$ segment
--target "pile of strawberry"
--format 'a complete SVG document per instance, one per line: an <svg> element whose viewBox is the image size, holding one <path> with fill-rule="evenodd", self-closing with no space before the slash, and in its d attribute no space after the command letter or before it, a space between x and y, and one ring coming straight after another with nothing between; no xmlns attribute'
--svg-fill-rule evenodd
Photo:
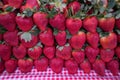
<svg viewBox="0 0 120 80"><path fill-rule="evenodd" d="M45 71L49 67L56 73L61 73L63 66L67 69L69 74L73 74L77 73L78 69L83 70L84 72L89 74L92 69L99 75L104 76L105 74L105 69L110 70L112 74L116 76L119 72L120 62L119 63L120 57L120 0L39 0L0 0L0 74L5 70L10 73L14 72L16 70L17 66L21 72L25 73L30 72L33 66L39 71Z"/></svg>

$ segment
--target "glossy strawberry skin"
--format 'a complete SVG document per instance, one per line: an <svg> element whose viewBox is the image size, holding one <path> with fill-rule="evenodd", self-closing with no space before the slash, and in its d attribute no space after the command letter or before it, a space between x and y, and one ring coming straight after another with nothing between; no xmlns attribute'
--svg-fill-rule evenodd
<svg viewBox="0 0 120 80"><path fill-rule="evenodd" d="M120 46L119 46L115 48L115 53L120 60Z"/></svg>
<svg viewBox="0 0 120 80"><path fill-rule="evenodd" d="M13 48L13 54L17 59L21 59L25 57L27 50L23 45L18 46L14 47Z"/></svg>
<svg viewBox="0 0 120 80"><path fill-rule="evenodd" d="M49 63L47 58L45 57L41 57L41 58L34 61L35 69L36 67L37 71L46 71Z"/></svg>
<svg viewBox="0 0 120 80"><path fill-rule="evenodd" d="M37 12L33 15L33 19L35 23L38 27L39 29L43 31L46 30L48 22L47 15L46 13L38 12Z"/></svg>
<svg viewBox="0 0 120 80"><path fill-rule="evenodd" d="M4 61L2 59L0 62L0 73L1 73L5 70Z"/></svg>
<svg viewBox="0 0 120 80"><path fill-rule="evenodd" d="M118 29L120 29L120 19L116 19L115 22Z"/></svg>
<svg viewBox="0 0 120 80"><path fill-rule="evenodd" d="M68 18L66 21L66 26L68 30L70 33L70 34L75 35L73 34L77 34L77 33L82 26L82 20L80 19Z"/></svg>

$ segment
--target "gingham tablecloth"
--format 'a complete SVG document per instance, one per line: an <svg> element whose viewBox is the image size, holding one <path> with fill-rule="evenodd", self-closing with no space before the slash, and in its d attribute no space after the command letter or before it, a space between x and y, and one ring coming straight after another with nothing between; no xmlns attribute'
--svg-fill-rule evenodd
<svg viewBox="0 0 120 80"><path fill-rule="evenodd" d="M92 70L90 74L83 74L85 73L81 70L78 70L78 73L73 75L69 74L68 73L66 69L64 67L61 73L59 74L54 73L49 67L47 70L48 71L41 72L37 72L37 70L33 68L31 72L24 74L26 73L21 73L19 69L16 70L15 73L12 73L10 74L5 71L0 75L0 80L120 80L120 74L119 72L119 76L112 76L111 72L108 70L104 71L106 72L106 76L103 77L99 76Z"/></svg>

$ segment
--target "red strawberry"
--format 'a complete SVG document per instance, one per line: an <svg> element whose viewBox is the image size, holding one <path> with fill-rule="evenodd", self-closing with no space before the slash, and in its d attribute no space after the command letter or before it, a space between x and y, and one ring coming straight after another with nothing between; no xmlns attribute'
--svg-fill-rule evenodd
<svg viewBox="0 0 120 80"><path fill-rule="evenodd" d="M9 31L14 31L16 27L15 18L15 14L13 13L3 12L5 13L0 13L0 25L1 25L6 29Z"/></svg>
<svg viewBox="0 0 120 80"><path fill-rule="evenodd" d="M54 44L54 37L51 29L49 27L48 29L40 33L39 36L40 41L46 46L53 46Z"/></svg>
<svg viewBox="0 0 120 80"><path fill-rule="evenodd" d="M68 5L69 6L67 7L72 9L74 14L78 12L80 9L81 5L78 1L74 1L72 2Z"/></svg>
<svg viewBox="0 0 120 80"><path fill-rule="evenodd" d="M46 71L48 66L48 59L45 57L41 57L41 58L34 61L35 68L39 71Z"/></svg>
<svg viewBox="0 0 120 80"><path fill-rule="evenodd" d="M94 61L95 61L97 56L99 53L99 48L97 48L95 49L90 46L87 46L85 49L85 53L87 57L90 62L90 63L94 63Z"/></svg>
<svg viewBox="0 0 120 80"><path fill-rule="evenodd" d="M104 49L114 49L117 45L117 36L114 32L110 32L109 34L100 38L100 43Z"/></svg>
<svg viewBox="0 0 120 80"><path fill-rule="evenodd" d="M80 65L80 67L84 72L85 73L90 73L91 69L91 65L89 61L88 60L84 60Z"/></svg>
<svg viewBox="0 0 120 80"><path fill-rule="evenodd" d="M70 40L70 44L72 48L77 49L83 48L82 47L84 44L86 40L86 36L84 32L81 31L77 34L72 36Z"/></svg>
<svg viewBox="0 0 120 80"><path fill-rule="evenodd" d="M34 21L36 25L37 25L40 30L45 30L47 27L48 21L47 14L42 12L36 12L33 16Z"/></svg>
<svg viewBox="0 0 120 80"><path fill-rule="evenodd" d="M61 46L65 45L66 41L67 41L66 36L67 35L65 31L59 31L55 36L56 42L59 43L57 44Z"/></svg>
<svg viewBox="0 0 120 80"><path fill-rule="evenodd" d="M18 58L16 59L21 59L25 57L26 53L26 49L22 44L19 46L13 47L13 53L14 57Z"/></svg>
<svg viewBox="0 0 120 80"><path fill-rule="evenodd" d="M20 30L21 29L23 31L29 31L33 26L33 22L31 17L28 17L16 16L16 22Z"/></svg>
<svg viewBox="0 0 120 80"><path fill-rule="evenodd" d="M68 30L70 33L71 34L73 35L77 33L82 26L82 20L77 18L68 18L66 21L66 26Z"/></svg>
<svg viewBox="0 0 120 80"><path fill-rule="evenodd" d="M66 61L65 62L65 66L68 71L69 74L73 74L77 73L78 69L78 65L76 61L74 59L70 59Z"/></svg>
<svg viewBox="0 0 120 80"><path fill-rule="evenodd" d="M50 60L50 66L53 71L53 72L58 73L62 72L63 64L64 66L64 61L62 59L58 58L54 58Z"/></svg>
<svg viewBox="0 0 120 80"><path fill-rule="evenodd" d="M103 18L99 19L99 27L103 30L107 32L112 31L114 27L115 23L115 18L113 17L109 18Z"/></svg>
<svg viewBox="0 0 120 80"><path fill-rule="evenodd" d="M50 47L45 46L43 50L44 55L48 58L51 59L55 56L55 47L54 46Z"/></svg>
<svg viewBox="0 0 120 80"><path fill-rule="evenodd" d="M84 51L80 50L76 50L72 52L72 55L74 59L75 59L78 64L83 62L84 60L85 55Z"/></svg>
<svg viewBox="0 0 120 80"><path fill-rule="evenodd" d="M117 60L113 60L107 63L107 68L111 71L114 76L117 76L119 72L119 62Z"/></svg>
<svg viewBox="0 0 120 80"><path fill-rule="evenodd" d="M8 44L12 46L17 46L18 44L18 38L17 31L11 32L10 33L9 31L5 33L3 37L4 37L4 39L7 43Z"/></svg>
<svg viewBox="0 0 120 80"><path fill-rule="evenodd" d="M12 73L17 69L17 60L13 59L11 59L5 62L5 67L7 72Z"/></svg>
<svg viewBox="0 0 120 80"><path fill-rule="evenodd" d="M96 17L94 16L90 17L88 17L83 20L83 27L88 31L94 33L96 32L97 24L98 26L98 21Z"/></svg>
<svg viewBox="0 0 120 80"><path fill-rule="evenodd" d="M49 21L50 25L54 28L57 28L59 30L65 30L65 16L62 14L56 14L52 19L51 17Z"/></svg>
<svg viewBox="0 0 120 80"><path fill-rule="evenodd" d="M117 20L116 18L115 23L118 29L120 29L120 18L118 19Z"/></svg>
<svg viewBox="0 0 120 80"><path fill-rule="evenodd" d="M115 53L120 60L120 46L118 46L117 48L116 46Z"/></svg>
<svg viewBox="0 0 120 80"><path fill-rule="evenodd" d="M4 63L5 62L0 59L0 73L2 73L3 72L5 68Z"/></svg>
<svg viewBox="0 0 120 80"><path fill-rule="evenodd" d="M71 58L72 50L71 46L68 44L67 44L63 46L58 46L56 49L56 56L65 60L67 60Z"/></svg>
<svg viewBox="0 0 120 80"><path fill-rule="evenodd" d="M2 0L4 4L8 4L8 0Z"/></svg>
<svg viewBox="0 0 120 80"><path fill-rule="evenodd" d="M120 34L118 35L117 36L118 43L120 43Z"/></svg>
<svg viewBox="0 0 120 80"><path fill-rule="evenodd" d="M18 65L21 72L25 73L30 72L33 66L33 60L29 58L27 59L19 59L18 61Z"/></svg>
<svg viewBox="0 0 120 80"><path fill-rule="evenodd" d="M95 59L97 60L93 63L92 67L93 65L93 70L95 70L95 71L98 75L103 76L105 75L105 64L102 60L98 59Z"/></svg>
<svg viewBox="0 0 120 80"><path fill-rule="evenodd" d="M28 49L28 54L30 58L34 59L34 60L39 58L42 53L42 48L39 46L35 46L33 47Z"/></svg>
<svg viewBox="0 0 120 80"><path fill-rule="evenodd" d="M108 62L111 61L114 55L114 50L112 49L102 49L104 48L100 49L100 54L101 58L104 62Z"/></svg>
<svg viewBox="0 0 120 80"><path fill-rule="evenodd" d="M96 48L98 47L99 38L99 34L98 33L94 33L88 32L87 35L87 41L91 47Z"/></svg>
<svg viewBox="0 0 120 80"><path fill-rule="evenodd" d="M0 42L3 38L3 34L0 34Z"/></svg>

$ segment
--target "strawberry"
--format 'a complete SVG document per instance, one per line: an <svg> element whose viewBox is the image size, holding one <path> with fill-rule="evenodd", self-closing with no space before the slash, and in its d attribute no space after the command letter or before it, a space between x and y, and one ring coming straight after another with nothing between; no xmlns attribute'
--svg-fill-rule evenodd
<svg viewBox="0 0 120 80"><path fill-rule="evenodd" d="M86 34L83 32L81 31L77 34L72 36L70 40L70 44L72 48L77 49L83 48L82 47L84 44L86 40Z"/></svg>
<svg viewBox="0 0 120 80"><path fill-rule="evenodd" d="M49 47L45 46L43 50L44 55L49 59L52 59L55 55L55 47L53 46Z"/></svg>
<svg viewBox="0 0 120 80"><path fill-rule="evenodd" d="M33 19L35 23L38 27L39 29L44 31L45 30L46 30L48 22L47 14L42 12L36 12L35 14L34 12Z"/></svg>
<svg viewBox="0 0 120 80"><path fill-rule="evenodd" d="M62 46L65 45L66 41L67 41L66 36L67 35L65 31L57 31L59 32L55 35L55 39L58 44L58 45Z"/></svg>
<svg viewBox="0 0 120 80"><path fill-rule="evenodd" d="M67 60L71 58L72 50L71 46L68 44L67 44L63 46L57 46L56 51L56 56L62 59Z"/></svg>
<svg viewBox="0 0 120 80"><path fill-rule="evenodd" d="M119 64L118 60L111 60L111 61L107 63L107 68L111 71L114 76L118 76L119 70Z"/></svg>
<svg viewBox="0 0 120 80"><path fill-rule="evenodd" d="M99 53L99 48L97 48L95 49L90 46L87 46L85 49L85 53L87 57L90 62L90 63L94 63L94 61L95 61L97 56Z"/></svg>
<svg viewBox="0 0 120 80"><path fill-rule="evenodd" d="M100 42L101 46L105 49L114 49L117 45L117 35L113 32L108 33L107 35L100 38Z"/></svg>
<svg viewBox="0 0 120 80"><path fill-rule="evenodd" d="M21 59L25 57L27 51L25 47L21 44L20 46L13 47L13 53L14 57L18 58L16 59Z"/></svg>
<svg viewBox="0 0 120 80"><path fill-rule="evenodd" d="M17 31L11 32L7 31L9 32L6 32L3 36L4 39L7 43L8 44L12 46L17 46L18 44L18 40Z"/></svg>
<svg viewBox="0 0 120 80"><path fill-rule="evenodd" d="M28 17L16 16L16 22L20 30L21 29L23 31L29 31L33 26L33 21L31 17Z"/></svg>
<svg viewBox="0 0 120 80"><path fill-rule="evenodd" d="M114 50L112 49L102 49L104 48L100 49L100 54L101 58L104 62L108 62L111 61L114 55Z"/></svg>
<svg viewBox="0 0 120 80"><path fill-rule="evenodd" d="M99 34L98 33L94 33L88 32L86 36L87 36L87 41L91 47L96 48L98 47L99 38Z"/></svg>
<svg viewBox="0 0 120 80"><path fill-rule="evenodd" d="M118 43L120 43L120 34L118 35L117 36Z"/></svg>
<svg viewBox="0 0 120 80"><path fill-rule="evenodd" d="M119 30L120 28L120 19L116 19L115 22L116 25Z"/></svg>
<svg viewBox="0 0 120 80"><path fill-rule="evenodd" d="M4 4L8 4L8 0L2 0Z"/></svg>
<svg viewBox="0 0 120 80"><path fill-rule="evenodd" d="M54 44L54 37L51 29L49 27L48 29L40 33L39 36L40 41L46 46L53 46Z"/></svg>
<svg viewBox="0 0 120 80"><path fill-rule="evenodd" d="M6 30L10 31L14 31L16 27L15 18L15 14L14 13L4 12L5 13L0 13L0 25L2 25Z"/></svg>
<svg viewBox="0 0 120 80"><path fill-rule="evenodd" d="M78 69L78 65L76 61L74 59L70 59L66 61L65 62L65 66L68 71L69 74L73 74L77 73Z"/></svg>
<svg viewBox="0 0 120 80"><path fill-rule="evenodd" d="M98 75L103 76L105 75L105 63L100 59L96 59L94 63L92 64L93 68L94 71L95 69L95 71Z"/></svg>
<svg viewBox="0 0 120 80"><path fill-rule="evenodd" d="M2 73L3 72L5 68L4 63L4 61L0 59L0 73Z"/></svg>
<svg viewBox="0 0 120 80"><path fill-rule="evenodd" d="M81 5L78 1L74 1L72 2L68 5L69 6L67 7L72 9L74 14L78 12L80 9Z"/></svg>
<svg viewBox="0 0 120 80"><path fill-rule="evenodd" d="M113 30L115 23L115 18L113 17L109 17L111 18L103 18L99 19L99 27L104 31L108 32Z"/></svg>
<svg viewBox="0 0 120 80"><path fill-rule="evenodd" d="M39 58L42 53L42 48L39 46L35 46L33 47L28 49L28 54L31 59L35 59L34 60Z"/></svg>
<svg viewBox="0 0 120 80"><path fill-rule="evenodd" d="M89 74L91 70L91 65L89 61L87 60L85 60L80 64L80 68L85 72L83 73L88 73Z"/></svg>
<svg viewBox="0 0 120 80"><path fill-rule="evenodd" d="M49 19L49 21L50 25L54 28L57 28L59 30L65 30L65 16L62 14L56 14L54 17Z"/></svg>
<svg viewBox="0 0 120 80"><path fill-rule="evenodd" d="M5 67L7 72L12 73L17 69L17 60L13 59L9 59L9 60L5 62Z"/></svg>
<svg viewBox="0 0 120 80"><path fill-rule="evenodd" d="M84 60L85 55L84 51L80 50L76 50L72 52L72 55L75 60L78 64L83 62Z"/></svg>
<svg viewBox="0 0 120 80"><path fill-rule="evenodd" d="M0 42L3 38L3 34L0 34Z"/></svg>
<svg viewBox="0 0 120 80"><path fill-rule="evenodd" d="M82 20L78 18L68 18L66 21L66 26L68 30L70 33L71 34L73 34L71 35L77 34L77 33L82 26Z"/></svg>
<svg viewBox="0 0 120 80"><path fill-rule="evenodd" d="M27 59L19 59L18 61L18 65L21 72L25 73L30 72L33 66L33 60L29 58Z"/></svg>
<svg viewBox="0 0 120 80"><path fill-rule="evenodd" d="M94 33L96 32L97 24L98 26L98 21L96 17L94 16L90 17L88 17L83 20L83 28L84 28L88 31Z"/></svg>
<svg viewBox="0 0 120 80"><path fill-rule="evenodd" d="M117 48L116 46L115 53L120 60L120 46L118 46Z"/></svg>
<svg viewBox="0 0 120 80"><path fill-rule="evenodd" d="M53 72L58 73L62 72L63 64L64 66L64 61L62 59L58 58L54 58L50 60L50 64L49 62L51 68Z"/></svg>
<svg viewBox="0 0 120 80"><path fill-rule="evenodd" d="M41 57L41 58L34 61L35 69L36 67L37 71L46 71L48 66L48 59L45 57Z"/></svg>

